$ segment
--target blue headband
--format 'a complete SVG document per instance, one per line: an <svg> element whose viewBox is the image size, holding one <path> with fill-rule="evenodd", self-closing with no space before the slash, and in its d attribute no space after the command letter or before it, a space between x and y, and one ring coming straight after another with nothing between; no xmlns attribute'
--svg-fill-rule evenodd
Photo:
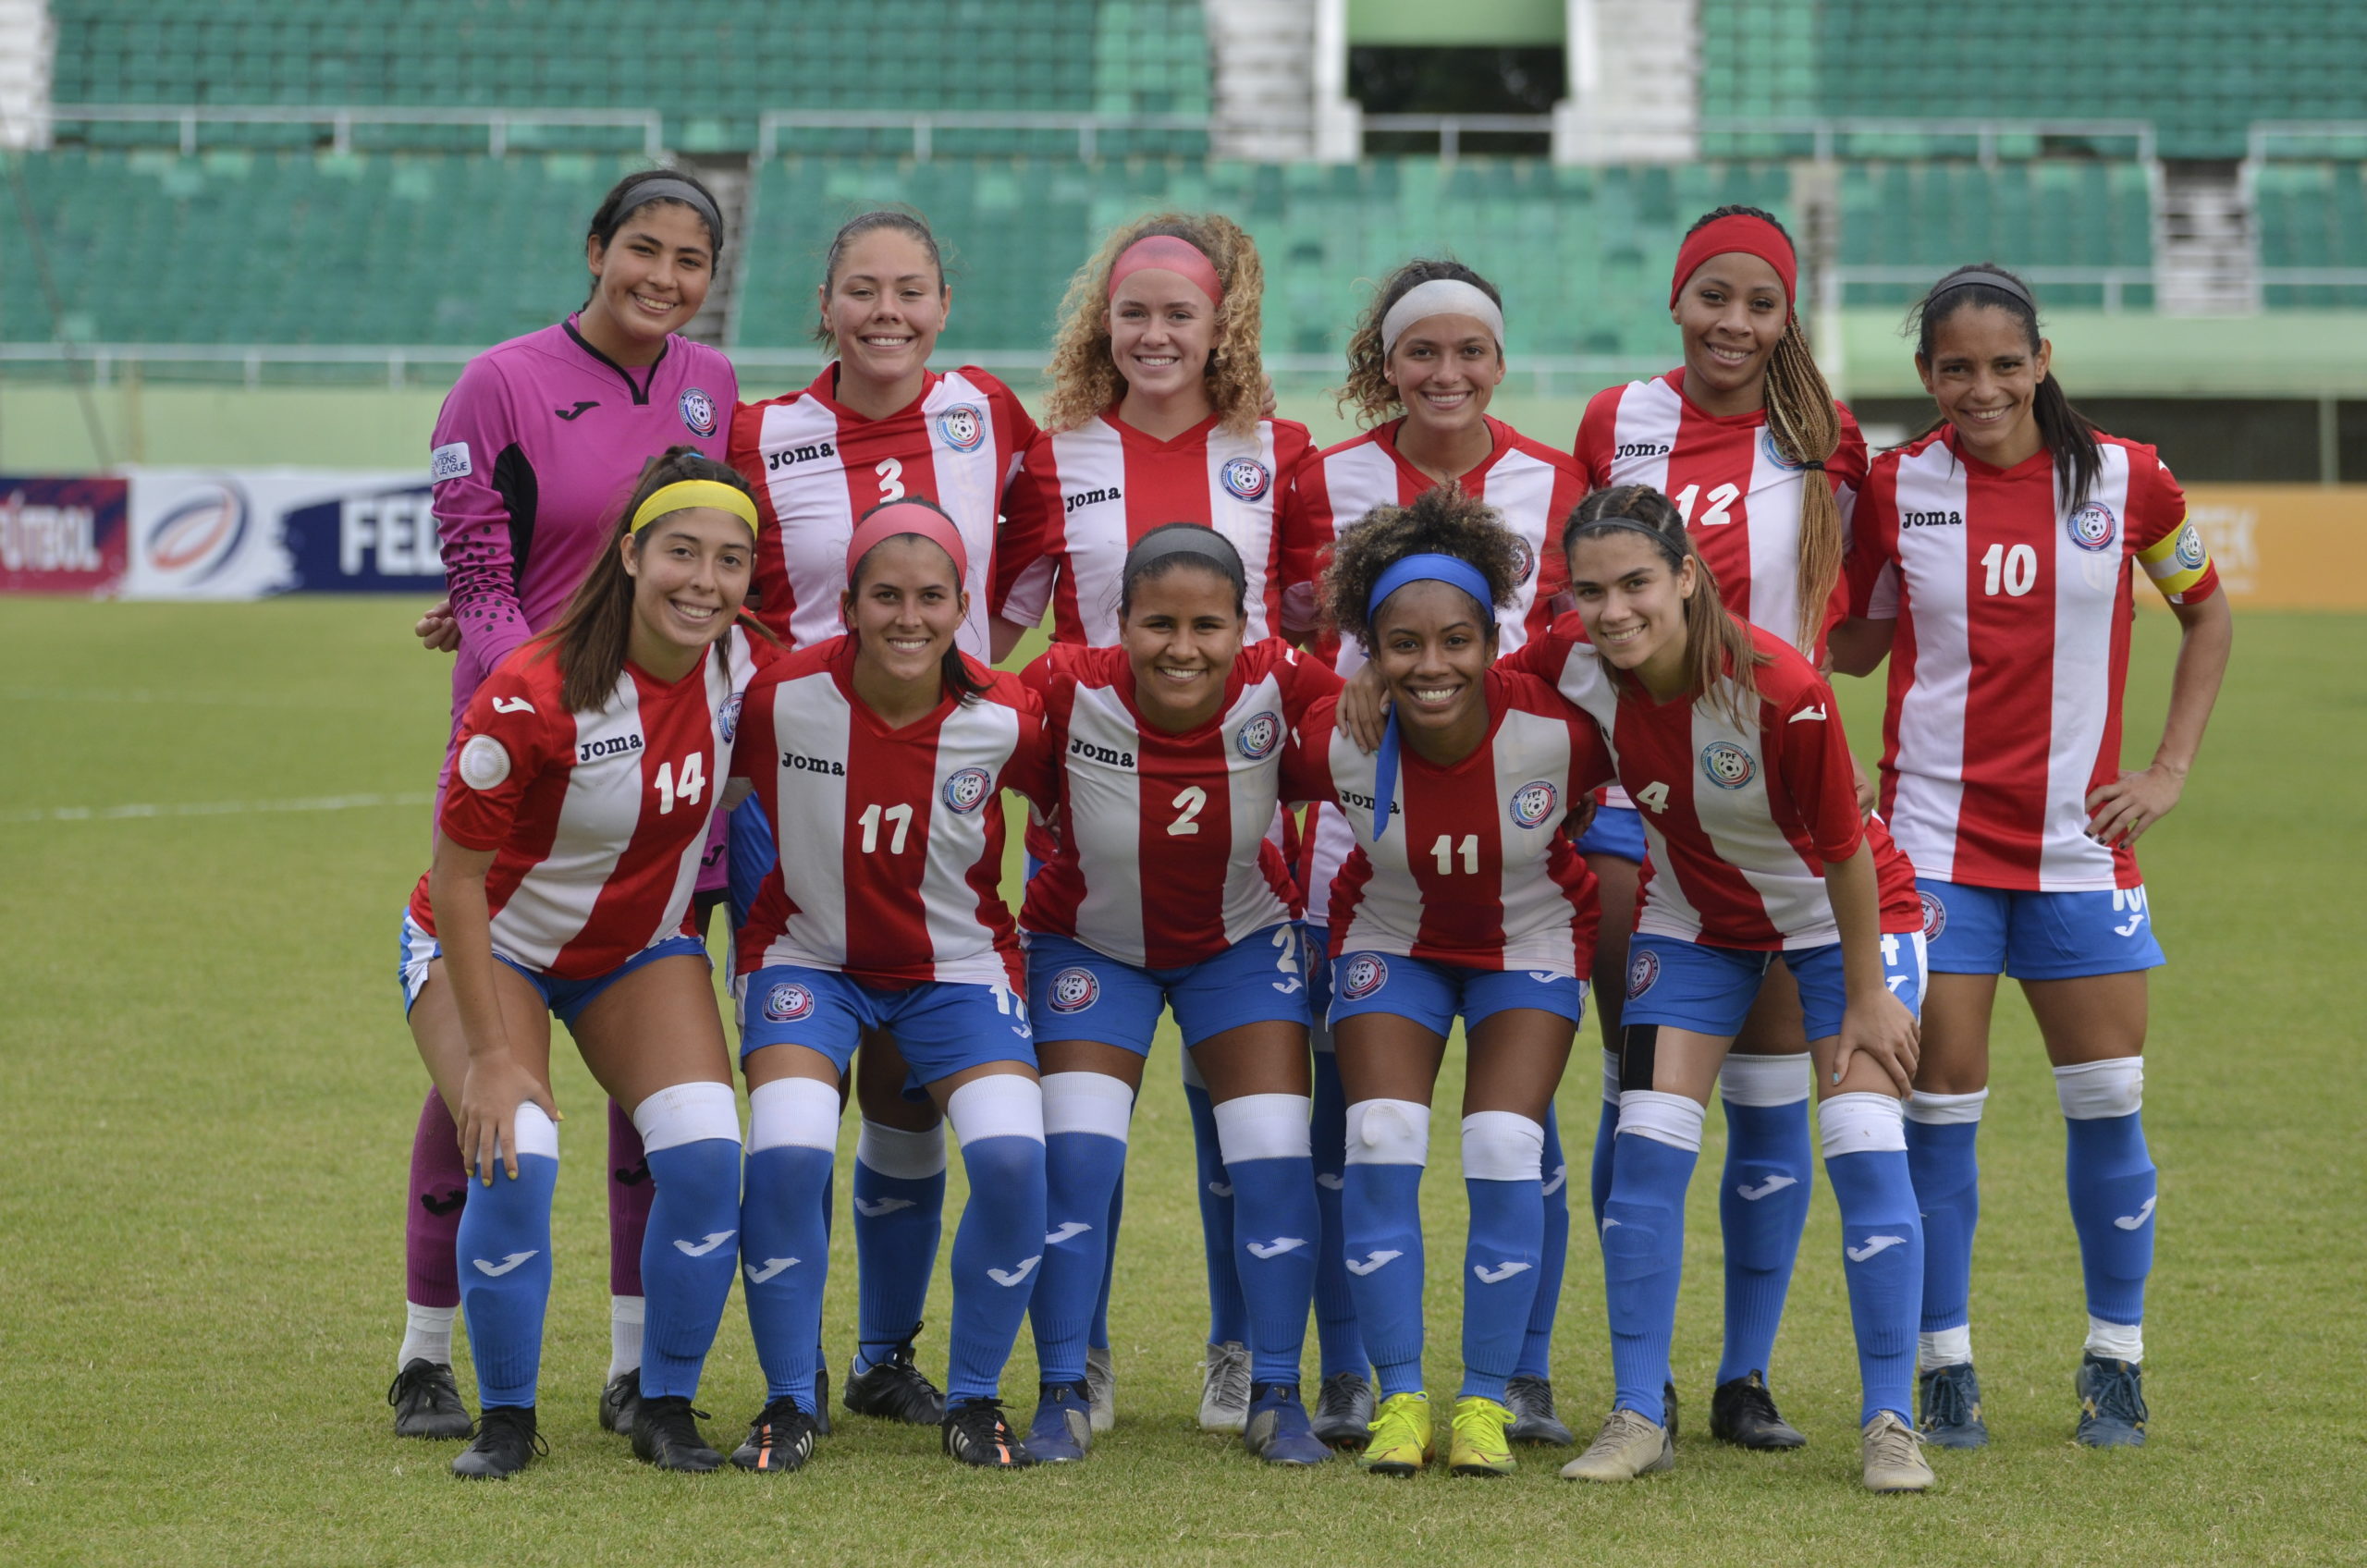
<svg viewBox="0 0 2367 1568"><path fill-rule="evenodd" d="M1464 591L1478 605L1491 631L1496 626L1493 588L1484 574L1468 561L1444 554L1426 553L1406 556L1389 566L1376 582L1367 600L1367 622L1375 620L1383 603L1397 591L1416 582L1442 582ZM1395 708L1392 703L1376 761L1375 819L1373 837L1376 842L1385 835L1393 810L1401 741Z"/></svg>

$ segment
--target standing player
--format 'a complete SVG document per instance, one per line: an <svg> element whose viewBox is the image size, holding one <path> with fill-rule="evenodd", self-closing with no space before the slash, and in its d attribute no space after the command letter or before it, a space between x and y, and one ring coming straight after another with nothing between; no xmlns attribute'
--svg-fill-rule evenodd
<svg viewBox="0 0 2367 1568"><path fill-rule="evenodd" d="M847 633L788 656L750 688L735 764L756 782L749 821L774 852L754 865L736 853L734 870L762 868L737 937L742 1062L750 1084L751 1130L741 1250L752 1330L767 1381L767 1401L732 1462L758 1473L783 1474L804 1464L816 1438L816 1356L828 1262L828 1207L845 1071L863 1030L892 1031L913 1079L953 1124L972 1191L953 1246L953 1320L942 1445L963 1464L1011 1469L1034 1463L1000 1415L997 1387L1045 1252L1044 1109L1024 998L1016 930L1000 895L1003 787L1050 803L1039 704L1012 678L962 653L957 632L971 614L967 543L943 510L908 498L867 510L843 554Z"/></svg>
<svg viewBox="0 0 2367 1568"><path fill-rule="evenodd" d="M605 544L614 505L635 484L634 457L685 441L709 457L723 457L722 417L738 398L733 368L720 352L679 336L703 305L726 235L711 194L693 177L660 168L625 176L593 214L584 246L594 288L582 309L559 324L491 348L468 364L445 403L432 435L431 481L449 594L417 628L431 647L459 650L452 679L454 731L480 683L508 655L554 621ZM448 1363L452 1321L460 1299L453 1249L469 1188L445 1101L431 1088L415 1130L406 1210L407 1326L389 1397L399 1435L460 1438L469 1430ZM620 1107L610 1104L608 1146L612 1355L599 1417L611 1431L629 1429L643 1333L644 1299L638 1266L651 1198L649 1171L637 1133ZM719 855L709 886L720 897Z"/></svg>
<svg viewBox="0 0 2367 1568"><path fill-rule="evenodd" d="M1263 271L1249 236L1222 216L1161 213L1116 230L1072 281L1052 357L1046 431L1034 440L1010 496L1007 531L996 562L1000 636L1012 638L1053 612L1055 642L1106 649L1119 642L1120 578L1131 550L1151 529L1178 521L1212 527L1236 549L1246 573L1245 641L1255 643L1273 633L1282 600L1277 504L1311 444L1304 425L1262 415L1267 392L1259 350ZM1200 1424L1208 1430L1243 1432L1250 1407L1246 1305L1233 1266L1233 1203L1208 1089L1196 1081L1196 1054L1184 1058L1186 1099L1194 1126L1211 1312ZM1095 1423L1104 1429L1115 1416L1107 1331L1107 1268L1091 1332ZM1104 1246L1114 1243L1122 1184L1114 1191ZM1031 833L1030 855L1048 859L1049 839Z"/></svg>
<svg viewBox="0 0 2367 1568"><path fill-rule="evenodd" d="M461 1212L456 1252L483 1410L473 1441L452 1466L461 1477L506 1478L538 1452L536 1397L543 1319L551 1277L550 1210L558 1151L549 1071L548 1014L567 1023L596 1081L632 1116L655 1187L641 1266L648 1306L632 1437L637 1455L667 1470L707 1471L721 1462L699 1434L691 1403L730 1288L741 1158L738 1117L705 948L686 916L753 658L744 635L731 629L751 573L755 510L745 488L727 467L680 446L650 463L601 554L552 631L513 651L483 680L461 717L453 782L440 808L433 866L413 893L403 928L401 974L408 1018L423 1058L460 1124L457 1146L484 1184Z"/></svg>
<svg viewBox="0 0 2367 1568"><path fill-rule="evenodd" d="M1883 811L1919 874L1933 973L1909 1129L1916 1183L1931 1233L1921 1324L1921 1423L1930 1441L1958 1448L1986 1443L1968 1332L1968 1279L1979 1194L1974 1141L1987 1091L1989 1021L2000 973L2019 980L2042 1033L2067 1125L2067 1184L2085 1270L2090 1329L2077 1379L2079 1442L2108 1448L2144 1441L2141 1315L2156 1223L2155 1175L2140 1121L2150 968L2163 963L2132 844L2177 802L2214 703L2232 642L2231 615L2178 485L2152 447L2101 433L2073 409L2054 375L2030 290L2002 268L1971 265L1940 279L1918 308L1917 365L1944 418L1940 429L1875 462L1858 512L1849 570L1854 621L1834 635L1837 667L1863 674L1892 651L1882 776ZM2121 714L2132 608L2132 558L2166 597L2182 631L2168 713L2151 766L2121 770Z"/></svg>
<svg viewBox="0 0 2367 1568"><path fill-rule="evenodd" d="M1624 1007L1620 1123L1601 1230L1616 1388L1613 1409L1593 1445L1562 1471L1568 1477L1619 1482L1674 1466L1662 1393L1683 1258L1684 1207L1711 1085L1778 953L1797 979L1816 1069L1825 1168L1839 1205L1862 1385L1862 1479L1874 1491L1922 1490L1933 1481L1907 1417L1923 1241L1907 1161L1901 1104L1915 1066L1920 941L1882 934L1878 858L1887 847L1866 836L1857 805L1854 773L1830 688L1784 639L1730 617L1675 505L1649 486L1625 486L1590 495L1570 520L1568 566L1576 611L1510 663L1551 676L1601 727L1650 840Z"/></svg>
<svg viewBox="0 0 2367 1568"><path fill-rule="evenodd" d="M1588 404L1575 446L1590 487L1644 484L1674 498L1732 611L1821 662L1826 629L1844 613L1840 577L1846 513L1866 472L1866 445L1847 410L1835 402L1812 357L1797 312L1797 263L1788 235L1769 213L1731 205L1708 213L1689 229L1676 260L1668 305L1684 344L1684 364L1658 378L1604 390ZM1779 958L1720 1073L1729 1138L1720 1193L1725 1280L1724 1343L1709 1423L1713 1436L1749 1449L1793 1449L1806 1439L1776 1412L1765 1378L1808 1211L1812 1172L1807 1114L1811 1075L1797 986ZM1614 790L1580 841L1601 885L1606 920L1594 967L1598 1016L1605 1045L1604 1100L1593 1157L1593 1203L1598 1229L1609 1190L1618 1098L1619 1008L1645 835L1633 805Z"/></svg>
<svg viewBox="0 0 2367 1568"><path fill-rule="evenodd" d="M1340 398L1374 427L1308 459L1292 486L1282 516L1285 633L1304 639L1318 631L1317 582L1338 530L1379 507L1407 507L1433 488L1448 484L1490 509L1514 537L1518 581L1497 629L1502 648L1512 650L1550 622L1564 577L1555 532L1587 487L1571 458L1486 415L1489 402L1506 374L1501 298L1492 284L1458 262L1414 260L1385 280L1349 341L1349 374ZM1316 1416L1317 1434L1339 1446L1361 1447L1373 1414L1367 1366L1339 1245L1345 1109L1325 1011L1329 966L1318 958L1310 967L1316 999L1315 1153L1327 1240L1318 1276L1317 1316L1323 1379ZM1546 1229L1533 1315L1507 1394L1514 1440L1565 1444L1573 1438L1556 1415L1550 1377L1550 1345L1568 1240L1568 1186L1556 1119L1549 1109L1545 1121ZM1318 806L1310 812L1300 876L1312 951L1322 949L1331 884L1354 839L1337 811ZM1352 639L1336 649L1339 670L1351 675L1366 659Z"/></svg>
<svg viewBox="0 0 2367 1568"><path fill-rule="evenodd" d="M1151 530L1129 551L1117 583L1120 646L1090 649L1055 643L1024 675L1045 699L1049 753L1060 760L1057 846L1029 885L1025 907L1030 998L1044 1079L1049 1231L1033 1307L1043 1396L1026 1442L1037 1460L1082 1458L1090 1438L1085 1356L1090 1320L1109 1265L1105 1219L1126 1158L1130 1114L1160 1013L1171 1006L1210 1100L1234 1230L1221 1239L1245 1305L1251 1392L1244 1432L1249 1448L1270 1464L1309 1464L1328 1458L1299 1396L1300 1361L1319 1239L1308 1134L1307 997L1286 863L1268 836L1279 801L1284 740L1338 679L1277 638L1243 647L1248 576L1234 546L1203 523L1180 522Z"/></svg>
<svg viewBox="0 0 2367 1568"><path fill-rule="evenodd" d="M1450 1031L1460 1014L1468 1042L1461 1150L1471 1219L1464 1262L1463 1379L1452 1417L1448 1464L1460 1476L1511 1474L1506 1394L1532 1320L1545 1246L1544 1122L1582 1012L1597 911L1584 861L1562 829L1572 805L1611 776L1596 728L1541 680L1490 668L1501 644L1496 619L1529 573L1517 539L1479 501L1436 486L1404 508L1380 507L1342 535L1324 583L1332 623L1364 647L1393 704L1380 751L1369 755L1334 724L1335 698L1317 705L1293 751L1294 794L1337 803L1355 839L1331 892L1331 1025L1345 1098L1346 1164L1340 1245L1381 1397L1361 1463L1382 1475L1413 1476L1433 1456L1432 1420L1422 1381L1424 1254L1419 1201L1433 1092Z"/></svg>
<svg viewBox="0 0 2367 1568"><path fill-rule="evenodd" d="M932 503L955 521L970 563L963 588L970 607L956 634L961 651L982 662L1000 657L1018 638L985 612L1005 488L1036 426L1000 380L972 366L940 374L927 364L952 302L938 242L925 223L906 212L878 209L850 219L832 239L819 289L816 339L838 355L804 390L740 407L731 420L730 459L754 487L767 525L756 565L756 614L779 638L801 650L840 635L847 545L859 516L883 503L910 497ZM940 1234L947 1160L941 1121L933 1104L903 1096L907 1070L889 1032L868 1031L854 1081L863 1119L853 1179L853 1221L858 1260L858 1343L842 1397L850 1411L932 1426L943 1415L943 1398L912 1360Z"/></svg>

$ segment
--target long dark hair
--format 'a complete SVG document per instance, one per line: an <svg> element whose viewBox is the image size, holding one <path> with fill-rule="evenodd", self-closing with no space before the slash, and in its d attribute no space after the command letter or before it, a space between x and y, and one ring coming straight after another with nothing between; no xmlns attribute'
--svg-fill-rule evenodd
<svg viewBox="0 0 2367 1568"><path fill-rule="evenodd" d="M710 251L710 273L720 264L725 240L720 215L720 205L705 184L688 171L660 167L636 171L623 177L611 188L587 225L586 240L597 239L605 251L632 214L646 205L668 202L693 213L709 230ZM634 196L635 189L657 179L681 182L707 199L708 211L705 212L671 194Z"/></svg>
<svg viewBox="0 0 2367 1568"><path fill-rule="evenodd" d="M940 674L944 688L963 703L975 699L988 690L987 684L972 675L957 639L942 655ZM875 543L850 569L846 593L851 601L859 592L864 570L879 546L894 539L912 538L932 543L919 533L890 534ZM875 512L889 505L920 505L947 518L948 524L959 528L937 503L919 496L907 496L898 500L882 500L865 510L858 523ZM957 575L957 591L963 589Z"/></svg>
<svg viewBox="0 0 2367 1568"><path fill-rule="evenodd" d="M1711 702L1738 725L1748 726L1759 697L1754 670L1771 660L1752 645L1748 628L1726 610L1719 586L1673 501L1653 486L1636 484L1598 489L1582 499L1565 522L1562 545L1565 558L1581 539L1635 532L1625 527L1602 527L1603 519L1623 519L1644 524L1673 573L1689 559L1695 564L1696 590L1685 605L1684 624L1687 639L1688 692L1696 697L1714 692ZM1637 690L1634 676L1603 660L1603 668L1623 694ZM1730 673L1735 685L1732 691L1721 690L1718 682Z"/></svg>
<svg viewBox="0 0 2367 1568"><path fill-rule="evenodd" d="M623 671L632 622L635 579L626 571L619 544L629 533L631 519L648 496L666 484L691 480L716 482L749 494L748 483L733 469L686 445L674 447L644 464L633 490L617 512L588 570L559 619L535 640L548 656L557 656L562 672L562 700L570 713L597 710L608 700ZM631 546L638 557L641 542L636 539Z"/></svg>
<svg viewBox="0 0 2367 1568"><path fill-rule="evenodd" d="M1937 327L1966 309L1989 306L2007 312L2020 324L2030 352L2035 357L2043 343L2033 295L2022 279L2001 266L1986 263L1957 269L1944 278L1910 311L1909 322L1917 337L1917 357L1927 368L1932 361ZM2083 505L2101 474L2102 460L2097 426L2073 407L2052 369L2036 386L2031 408L2043 443L2057 465L2057 492L2067 511ZM1976 280L1983 273L2009 281L2012 289ZM1942 417L1925 429L1926 435L1948 422Z"/></svg>

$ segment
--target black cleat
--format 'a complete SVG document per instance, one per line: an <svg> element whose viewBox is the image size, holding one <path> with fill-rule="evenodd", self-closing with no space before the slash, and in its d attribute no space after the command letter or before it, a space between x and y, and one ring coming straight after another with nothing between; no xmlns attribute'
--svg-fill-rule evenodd
<svg viewBox="0 0 2367 1568"><path fill-rule="evenodd" d="M772 1400L750 1424L748 1439L730 1457L738 1468L767 1475L785 1474L801 1468L813 1453L819 1430L815 1417L798 1407L791 1396Z"/></svg>
<svg viewBox="0 0 2367 1568"><path fill-rule="evenodd" d="M1035 1459L1004 1419L998 1400L973 1397L950 1405L940 1426L943 1451L963 1463L979 1467L1012 1469L1033 1466Z"/></svg>
<svg viewBox="0 0 2367 1568"><path fill-rule="evenodd" d="M1710 1423L1712 1438L1748 1450L1770 1452L1797 1449L1806 1446L1806 1437L1781 1417L1760 1372L1754 1370L1742 1378L1719 1385L1713 1392Z"/></svg>
<svg viewBox="0 0 2367 1568"><path fill-rule="evenodd" d="M913 1357L914 1341L923 1325L916 1322L911 1335L895 1344L889 1356L862 1372L851 1368L842 1397L845 1408L853 1413L912 1425L942 1425L948 1416L944 1396L915 1366Z"/></svg>
<svg viewBox="0 0 2367 1568"><path fill-rule="evenodd" d="M811 1418L817 1436L830 1436L831 1430L829 1414L830 1382L826 1366L822 1365L822 1357L817 1353L814 1407Z"/></svg>
<svg viewBox="0 0 2367 1568"><path fill-rule="evenodd" d="M722 1466L724 1457L707 1444L695 1424L706 1415L693 1409L689 1399L679 1395L640 1399L632 1430L632 1446L636 1456L659 1469L687 1473L709 1473Z"/></svg>
<svg viewBox="0 0 2367 1568"><path fill-rule="evenodd" d="M1376 1408L1373 1392L1365 1377L1354 1371L1344 1371L1326 1377L1319 1387L1318 1405L1312 1415L1311 1430L1318 1439L1337 1451L1360 1452L1367 1446Z"/></svg>
<svg viewBox="0 0 2367 1568"><path fill-rule="evenodd" d="M547 1454L547 1445L538 1437L534 1407L485 1407L472 1432L472 1442L452 1464L453 1475L461 1478L505 1479L525 1467L536 1454Z"/></svg>
<svg viewBox="0 0 2367 1568"><path fill-rule="evenodd" d="M1662 1423L1672 1443L1679 1434L1679 1403L1678 1395L1672 1380L1664 1384L1663 1393L1665 1420Z"/></svg>
<svg viewBox="0 0 2367 1568"><path fill-rule="evenodd" d="M599 1401L599 1424L605 1429L615 1434L630 1436L640 1403L638 1367L619 1374L605 1386Z"/></svg>
<svg viewBox="0 0 2367 1568"><path fill-rule="evenodd" d="M1551 1385L1549 1378L1516 1375L1508 1380L1504 1403L1515 1417L1504 1434L1510 1441L1537 1445L1569 1446L1576 1440L1573 1433L1558 1419Z"/></svg>
<svg viewBox="0 0 2367 1568"><path fill-rule="evenodd" d="M415 1356L402 1367L387 1391L386 1401L395 1410L393 1427L398 1436L424 1439L465 1439L472 1435L472 1425L460 1398L452 1367Z"/></svg>
<svg viewBox="0 0 2367 1568"><path fill-rule="evenodd" d="M1976 1449L1987 1446L1989 1437L1981 1416L1981 1391L1973 1366L1967 1361L1921 1372L1919 1381L1919 1432L1926 1445L1952 1449Z"/></svg>
<svg viewBox="0 0 2367 1568"><path fill-rule="evenodd" d="M2149 1412L2142 1394L2141 1367L2136 1363L2103 1357L2087 1351L2076 1376L2075 1390L2080 1400L2081 1413L2076 1430L2076 1441L2084 1446L2104 1448L2144 1445Z"/></svg>

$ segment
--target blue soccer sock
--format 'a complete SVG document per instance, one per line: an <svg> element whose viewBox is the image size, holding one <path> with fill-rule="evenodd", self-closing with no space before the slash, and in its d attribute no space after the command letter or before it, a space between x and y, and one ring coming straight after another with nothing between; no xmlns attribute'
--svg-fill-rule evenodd
<svg viewBox="0 0 2367 1568"><path fill-rule="evenodd" d="M1208 1343L1247 1342L1247 1315L1233 1255L1234 1187L1222 1161L1211 1100L1188 1050L1180 1053L1185 1098L1193 1129L1197 1178L1197 1199L1202 1225L1209 1305Z"/></svg>
<svg viewBox="0 0 2367 1568"><path fill-rule="evenodd" d="M1697 1158L1706 1108L1681 1095L1645 1090L1625 1092L1622 1097L1622 1133L1615 1142L1613 1186L1600 1230L1615 1385L1614 1408L1631 1409L1665 1425L1664 1401L1684 1249L1686 1193Z"/></svg>
<svg viewBox="0 0 2367 1568"><path fill-rule="evenodd" d="M1503 1402L1506 1383L1519 1361L1535 1304L1546 1219L1539 1171L1545 1133L1539 1121L1507 1111L1480 1111L1463 1119L1462 1159L1470 1217L1465 1257L1463 1348L1465 1369L1458 1394Z"/></svg>
<svg viewBox="0 0 2367 1568"><path fill-rule="evenodd" d="M1114 1190L1124 1167L1134 1090L1123 1080L1089 1071L1048 1073L1042 1080L1047 1229L1041 1267L1030 1306L1041 1381L1070 1384L1084 1378L1091 1321L1107 1275L1107 1220Z"/></svg>
<svg viewBox="0 0 2367 1568"><path fill-rule="evenodd" d="M640 1386L644 1399L694 1395L737 1269L742 1159L736 1096L731 1084L696 1082L660 1089L636 1106L632 1119L643 1138L654 1190L641 1262L645 1310Z"/></svg>
<svg viewBox="0 0 2367 1568"><path fill-rule="evenodd" d="M1312 1161L1308 1152L1309 1097L1283 1093L1238 1096L1213 1108L1222 1157L1235 1188L1234 1264L1245 1306L1253 1384L1295 1384L1300 1382L1303 1344L1313 1292L1316 1257L1320 1240Z"/></svg>
<svg viewBox="0 0 2367 1568"><path fill-rule="evenodd" d="M1321 1237L1313 1292L1320 1377L1327 1378L1344 1373L1367 1377L1369 1366L1356 1319L1349 1276L1343 1260L1345 1244L1341 1204L1344 1183L1346 1103L1340 1078L1335 1050L1319 1047L1313 1054L1314 1078L1310 1141Z"/></svg>
<svg viewBox="0 0 2367 1568"><path fill-rule="evenodd" d="M558 1170L558 1137L548 1115L532 1102L521 1105L515 1116L518 1177L509 1177L497 1158L490 1187L472 1182L456 1239L460 1300L483 1407L532 1407L535 1403L544 1317L551 1282L550 1217Z"/></svg>
<svg viewBox="0 0 2367 1568"><path fill-rule="evenodd" d="M1825 1169L1841 1215L1846 1275L1861 1375L1861 1425L1886 1409L1912 1426L1916 1338L1924 1268L1922 1231L1906 1147L1901 1102L1887 1093L1853 1093L1832 1096L1818 1109Z"/></svg>
<svg viewBox="0 0 2367 1568"><path fill-rule="evenodd" d="M1115 1256L1124 1205L1124 1179L1122 1169L1111 1189L1106 1227L1103 1235L1103 1258L1100 1287L1095 1305L1088 1339L1088 1345L1107 1351L1110 1344L1109 1314L1115 1271Z"/></svg>
<svg viewBox="0 0 2367 1568"><path fill-rule="evenodd" d="M1717 1381L1720 1385L1768 1369L1809 1212L1812 1181L1808 1108L1813 1071L1806 1053L1779 1056L1727 1056L1721 1072L1721 1089L1728 1127L1728 1145L1719 1194L1724 1259L1724 1336Z"/></svg>
<svg viewBox="0 0 2367 1568"><path fill-rule="evenodd" d="M742 1269L752 1337L766 1378L767 1401L790 1396L813 1415L823 1309L828 1266L828 1199L840 1109L837 1088L820 1081L791 1078L762 1084L750 1092L750 1133L742 1210Z"/></svg>
<svg viewBox="0 0 2367 1568"><path fill-rule="evenodd" d="M857 1255L858 1345L853 1369L859 1373L884 1359L914 1333L921 1319L941 1236L947 1162L943 1123L918 1132L893 1128L865 1119L860 1129L852 1182L853 1229Z"/></svg>
<svg viewBox="0 0 2367 1568"><path fill-rule="evenodd" d="M1589 1193L1593 1224L1598 1239L1601 1233L1603 1218L1613 1187L1615 1141L1619 1123L1620 1068L1618 1053L1606 1049L1602 1054L1602 1102L1589 1166Z"/></svg>
<svg viewBox="0 0 2367 1568"><path fill-rule="evenodd" d="M1547 1378L1551 1378L1551 1345L1567 1260L1570 1229L1568 1169L1558 1130L1558 1116L1550 1103L1543 1127L1541 1182L1543 1232L1532 1306L1514 1375Z"/></svg>
<svg viewBox="0 0 2367 1568"><path fill-rule="evenodd" d="M973 1080L950 1095L947 1110L961 1145L970 1193L955 1237L952 1256L953 1313L949 1349L948 1402L998 1396L1000 1373L1029 1305L1045 1249L1046 1187L1041 1092L1035 1080L1013 1073L998 1073Z"/></svg>
<svg viewBox="0 0 2367 1568"><path fill-rule="evenodd" d="M2101 1355L2134 1362L2140 1360L2144 1291L2152 1262L2157 1178L2141 1126L2142 1059L2125 1058L2054 1069L2059 1098L2067 1118L2066 1175L2073 1222L2080 1245L2090 1319L2089 1348Z"/></svg>
<svg viewBox="0 0 2367 1568"><path fill-rule="evenodd" d="M1925 1252L1919 1345L1919 1368L1924 1371L1971 1361L1968 1308L1970 1269L1980 1207L1977 1141L1987 1089L1962 1095L1937 1095L1917 1091L1907 1105L1906 1140L1909 1169L1924 1229Z"/></svg>
<svg viewBox="0 0 2367 1568"><path fill-rule="evenodd" d="M1379 1398L1422 1390L1424 1248L1418 1199L1426 1158L1430 1109L1410 1101L1378 1099L1353 1103L1346 1111L1347 1158L1343 1204L1343 1256L1364 1341L1375 1367Z"/></svg>

